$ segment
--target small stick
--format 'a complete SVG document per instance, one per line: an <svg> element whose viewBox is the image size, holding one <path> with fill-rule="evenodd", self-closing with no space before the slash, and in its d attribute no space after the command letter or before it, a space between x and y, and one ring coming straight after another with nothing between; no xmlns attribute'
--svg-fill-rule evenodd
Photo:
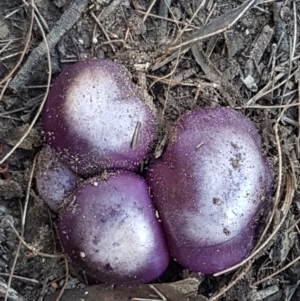
<svg viewBox="0 0 300 301"><path fill-rule="evenodd" d="M156 293L163 301L167 301L166 297L157 289L154 285L150 284L149 287L156 292Z"/></svg>
<svg viewBox="0 0 300 301"><path fill-rule="evenodd" d="M187 41L181 43L181 44L171 47L169 50L173 51L183 47L184 46L190 45L195 43L201 40L205 37L207 37L223 32L227 30L235 24L248 10L252 7L256 0L251 0L245 2L239 7L231 12L228 16L232 16L233 20L226 26L217 30L211 34L209 34L201 36L197 31L193 34L191 36ZM204 28L201 28L200 31L205 31ZM219 19L214 21L216 24ZM209 25L210 24L205 25L208 27ZM210 26L212 25L211 21Z"/></svg>
<svg viewBox="0 0 300 301"><path fill-rule="evenodd" d="M34 279L21 276L16 275L12 275L13 278L18 279L22 281L25 281L34 283L39 284L40 282L38 280ZM6 273L4 273L0 272L0 276L10 276L10 274Z"/></svg>
<svg viewBox="0 0 300 301"><path fill-rule="evenodd" d="M199 143L196 147L196 150L199 150L201 147L202 146L204 145L204 142Z"/></svg>
<svg viewBox="0 0 300 301"><path fill-rule="evenodd" d="M178 85L183 86L200 88L205 87L211 87L215 88L219 87L219 85L215 83L199 82L192 83L186 82L177 81L173 79L165 79L164 77L162 78L156 76L150 75L146 75L147 78L150 78L155 80L155 83L150 85L152 86L151 87L157 82L159 82L171 85Z"/></svg>
<svg viewBox="0 0 300 301"><path fill-rule="evenodd" d="M46 40L40 43L31 53L26 62L10 83L10 88L19 93L23 88L31 75L34 69L41 61L47 52L47 47L51 51L55 46L61 38L77 21L81 16L82 10L83 12L88 3L88 0L74 0L64 13L56 24L47 36ZM47 41L48 46L45 45Z"/></svg>
<svg viewBox="0 0 300 301"><path fill-rule="evenodd" d="M148 13L148 16L151 17L158 19L164 20L172 23L180 24L180 25L184 24L183 22L172 19L165 17L157 15L150 13ZM142 11L138 10L135 10L135 12L140 14L145 15L146 13ZM195 26L190 24L189 27L196 29L199 29L199 27Z"/></svg>
<svg viewBox="0 0 300 301"><path fill-rule="evenodd" d="M18 238L21 244L26 247L29 251L31 251L33 255L37 255L48 258L61 258L65 257L65 254L61 253L57 254L50 254L41 252L35 249L36 248L32 246L27 243L22 236L23 235L20 235L13 225L9 220L5 221L10 225L13 230Z"/></svg>
<svg viewBox="0 0 300 301"><path fill-rule="evenodd" d="M148 9L142 20L143 24L145 22L148 16L148 15L155 4L157 0L153 0Z"/></svg>
<svg viewBox="0 0 300 301"><path fill-rule="evenodd" d="M245 106L245 108L249 108L254 109L252 108L259 109L271 109L286 108L290 108L296 106L300 106L300 102L296 102L296 103L280 105L259 105ZM300 87L299 88L300 90Z"/></svg>
<svg viewBox="0 0 300 301"><path fill-rule="evenodd" d="M293 260L285 266L282 268L273 273L266 277L260 280L253 283L253 284L251 285L256 286L265 281L269 279L274 277L275 276L288 268L293 265L300 260L300 256L299 256Z"/></svg>
<svg viewBox="0 0 300 301"><path fill-rule="evenodd" d="M211 17L211 16L215 9L217 5L217 3L215 3L208 15L204 23L204 25L207 25L208 22Z"/></svg>
<svg viewBox="0 0 300 301"><path fill-rule="evenodd" d="M22 62L29 46L29 45L31 38L33 25L34 17L35 16L33 7L34 5L34 0L32 0L31 3L32 10L31 14L31 18L29 30L25 45L19 60L15 66L4 79L0 80L0 85L4 83L9 79L11 78L14 73L18 68Z"/></svg>
<svg viewBox="0 0 300 301"><path fill-rule="evenodd" d="M3 61L19 55L20 54L21 54L24 52L22 51L14 53L13 53L1 58L0 61ZM6 76L0 83L4 83L4 82L7 78ZM10 76L11 71L9 74ZM14 71L14 68L13 69Z"/></svg>
<svg viewBox="0 0 300 301"><path fill-rule="evenodd" d="M9 78L6 82L1 92L0 97L0 101L1 101L4 94L8 86L10 81L11 81L11 78Z"/></svg>
<svg viewBox="0 0 300 301"><path fill-rule="evenodd" d="M25 201L22 218L21 222L22 232L23 233L25 228L26 218L28 205L29 201L30 193L32 182L34 175L35 168L36 164L37 154L34 158L32 166L28 183L27 188Z"/></svg>
<svg viewBox="0 0 300 301"><path fill-rule="evenodd" d="M104 35L108 41L111 48L114 53L116 53L116 51L112 43L111 44L111 40L110 37L109 37L101 23L93 12L91 12L91 15L102 31Z"/></svg>
<svg viewBox="0 0 300 301"><path fill-rule="evenodd" d="M165 44L165 43L167 39L167 21L163 19L161 19L159 25L158 35L157 36L158 42L160 45ZM168 14L168 10L170 6L171 2L171 0L160 0L159 11L159 15L163 17L163 18L167 18ZM150 17L150 12L149 15Z"/></svg>
<svg viewBox="0 0 300 301"><path fill-rule="evenodd" d="M298 133L298 140L300 137L300 102L298 102L298 124L299 128ZM300 79L298 82L298 101L300 101Z"/></svg>
<svg viewBox="0 0 300 301"><path fill-rule="evenodd" d="M182 30L180 30L179 34L174 43L174 44L177 43L182 36L185 31L186 31L188 27L190 27L192 22L199 12L202 7L203 9L204 4L205 4L203 0L196 10L192 16L187 22L187 23Z"/></svg>
<svg viewBox="0 0 300 301"><path fill-rule="evenodd" d="M140 134L141 123L139 120L136 125L132 141L131 146L131 147L133 150L137 148L136 147L138 142L139 132Z"/></svg>
<svg viewBox="0 0 300 301"><path fill-rule="evenodd" d="M0 54L6 50L13 42L13 40L11 40L0 50Z"/></svg>
<svg viewBox="0 0 300 301"><path fill-rule="evenodd" d="M170 53L168 57L163 56L162 58L158 58L158 60L150 69L154 71L160 68L174 59L178 56L178 50L181 55L185 53L190 49L192 45L204 39L215 35L224 32L230 28L255 4L256 0L248 0L238 7L234 9L228 13L217 18L213 20L209 23L193 33L182 43L172 46L166 50Z"/></svg>
<svg viewBox="0 0 300 301"><path fill-rule="evenodd" d="M240 280L247 274L250 269L252 265L250 261L246 266L244 266L242 271L227 285L223 287L214 295L207 300L209 301L216 301L230 289Z"/></svg>
<svg viewBox="0 0 300 301"><path fill-rule="evenodd" d="M16 144L0 161L0 165L4 163L14 152L24 140L28 135L31 131L40 115L42 111L47 98L50 87L52 69L51 65L51 61L50 52L45 34L45 33L41 24L37 18L36 17L36 21L41 31L45 44L46 51L47 55L48 67L48 79L46 91L43 99L40 105L36 114L27 130Z"/></svg>
<svg viewBox="0 0 300 301"><path fill-rule="evenodd" d="M68 283L69 273L69 268L67 258L65 254L64 257L65 265L66 273L65 278L65 282L56 300L57 301L59 301L63 294L66 288Z"/></svg>
<svg viewBox="0 0 300 301"><path fill-rule="evenodd" d="M33 6L35 11L39 17L45 28L46 28L47 32L49 32L49 27L46 21L41 14L35 4Z"/></svg>

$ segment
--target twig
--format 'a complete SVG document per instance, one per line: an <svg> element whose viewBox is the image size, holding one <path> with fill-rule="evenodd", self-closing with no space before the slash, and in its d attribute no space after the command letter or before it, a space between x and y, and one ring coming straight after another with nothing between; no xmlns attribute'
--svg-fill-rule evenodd
<svg viewBox="0 0 300 301"><path fill-rule="evenodd" d="M61 38L76 22L80 17L82 12L88 4L88 0L74 0L72 4L70 5L50 32L47 36L47 38L36 47L31 53L26 62L21 69L10 83L10 88L17 92L21 91L29 79L34 69L41 61L44 57L46 53L53 49L58 42ZM51 71L49 68L49 72L51 76ZM35 17L36 21L38 19Z"/></svg>
<svg viewBox="0 0 300 301"><path fill-rule="evenodd" d="M168 100L168 98L169 92L171 87L170 84L168 84L167 89L167 91L164 103L163 110L162 108L161 121L162 121L164 116ZM164 78L166 78L170 76L172 80L172 77L176 70L180 60L179 58L180 56L180 51L178 51L178 53L175 64L174 63L174 67L168 75L163 77ZM151 84L152 87L155 82Z"/></svg>
<svg viewBox="0 0 300 301"><path fill-rule="evenodd" d="M151 284L148 286L153 290L154 290L157 295L163 300L161 301L167 301L166 297L153 285Z"/></svg>
<svg viewBox="0 0 300 301"><path fill-rule="evenodd" d="M300 218L298 219L294 222L293 223L286 231L289 232L295 227L297 226L300 221Z"/></svg>
<svg viewBox="0 0 300 301"><path fill-rule="evenodd" d="M56 301L59 301L63 294L67 286L68 282L69 274L69 270L68 261L66 255L64 255L65 269L66 269L65 282L57 298L56 297Z"/></svg>
<svg viewBox="0 0 300 301"><path fill-rule="evenodd" d="M191 24L195 17L196 17L200 10L203 6L205 2L203 0L199 5L195 12L194 13L191 17L187 22L187 23L182 30L180 30L179 34L175 41L174 42L175 45L181 38L183 34Z"/></svg>
<svg viewBox="0 0 300 301"><path fill-rule="evenodd" d="M182 25L186 25L183 22L168 18L157 15L150 13L149 12L148 16L151 17L167 21L173 23L174 23ZM145 15L146 13L142 11L138 10L135 10L135 12L140 14ZM190 24L190 27L195 29L199 29L199 27L197 26L193 26L195 25Z"/></svg>
<svg viewBox="0 0 300 301"><path fill-rule="evenodd" d="M24 38L15 38L11 39L4 39L2 40L1 38L0 43L6 43L11 41L15 42L16 41L22 40Z"/></svg>
<svg viewBox="0 0 300 301"><path fill-rule="evenodd" d="M34 256L36 256L36 255L48 258L62 258L66 256L62 253L56 254L52 254L44 253L39 251L34 247L30 245L26 242L22 236L23 234L21 236L15 228L13 224L8 220L6 222L10 225L13 230L21 243L22 244L29 250L31 251Z"/></svg>
<svg viewBox="0 0 300 301"><path fill-rule="evenodd" d="M161 45L165 44L165 43L167 39L167 21L165 20L168 16L168 14L169 8L171 4L171 0L160 0L159 10L159 14L162 18L159 22L159 28L157 38L158 44ZM178 26L177 20L175 18L175 22L177 25ZM150 15L150 14L151 13L147 14Z"/></svg>
<svg viewBox="0 0 300 301"><path fill-rule="evenodd" d="M13 40L11 40L0 50L0 54L6 50L13 42Z"/></svg>
<svg viewBox="0 0 300 301"><path fill-rule="evenodd" d="M40 19L42 23L46 29L47 32L49 32L49 27L46 21L39 11L35 4L34 5L34 9L36 13Z"/></svg>
<svg viewBox="0 0 300 301"><path fill-rule="evenodd" d="M196 44L191 47L192 53L195 59L195 60L199 65L204 73L210 81L219 85L224 86L231 92L229 93L223 90L223 95L224 99L228 104L231 107L235 106L234 105L234 99L239 99L241 94L237 93L236 89L223 75L220 71L206 55L202 49L198 49L198 45Z"/></svg>
<svg viewBox="0 0 300 301"><path fill-rule="evenodd" d="M8 86L10 81L11 81L11 78L8 78L6 81L4 86L1 92L0 97L0 101L1 101L4 94Z"/></svg>
<svg viewBox="0 0 300 301"><path fill-rule="evenodd" d="M188 40L178 45L171 47L169 50L173 51L188 45L193 44L204 38L203 34L205 33L207 35L204 37L208 37L225 31L232 27L253 5L256 1L257 0L249 0L244 3L239 7L238 8L233 10L227 15L221 17L215 20L202 28L198 31L191 35ZM214 32L210 32L212 28L214 28Z"/></svg>
<svg viewBox="0 0 300 301"><path fill-rule="evenodd" d="M18 255L20 251L21 247L21 241L19 241L15 256L14 255L14 260L12 265L9 277L7 284L7 288L6 293L4 299L4 301L7 301L9 296L9 292L13 276L14 271L17 263Z"/></svg>
<svg viewBox="0 0 300 301"><path fill-rule="evenodd" d="M281 12L282 6L284 1L274 1L273 10L273 16L275 28L275 37L277 41L278 51L278 53L288 53L288 42L287 27L286 23L280 14Z"/></svg>
<svg viewBox="0 0 300 301"><path fill-rule="evenodd" d="M117 9L117 8L120 4L122 0L112 0L109 5L108 5L96 16L100 23L101 20L105 20L105 18ZM94 44L94 42L96 35L97 24L95 24L93 28L92 35L92 40ZM92 47L92 56L94 56L94 47ZM126 41L122 40L122 43L125 44L125 42ZM102 46L104 44L103 42ZM101 46L100 44L99 46Z"/></svg>
<svg viewBox="0 0 300 301"><path fill-rule="evenodd" d="M300 102L296 102L296 103L280 105L268 105L270 106L264 105L255 105L245 106L244 109L248 108L255 109L274 109L285 108L289 108L297 106L300 106Z"/></svg>
<svg viewBox="0 0 300 301"><path fill-rule="evenodd" d="M142 20L143 24L145 22L148 16L148 15L155 4L157 0L152 0L152 3L151 3Z"/></svg>
<svg viewBox="0 0 300 301"><path fill-rule="evenodd" d="M187 52L193 44L203 39L223 32L227 30L235 24L254 4L257 0L248 0L238 7L227 14L221 16L210 22L210 23L191 34L189 38L185 41L177 45L171 47L167 49L171 54L166 58L161 61L157 62L151 69L153 71L158 69L177 57L177 52L179 48L181 53Z"/></svg>
<svg viewBox="0 0 300 301"><path fill-rule="evenodd" d="M9 59L13 57L18 56L18 55L23 53L23 51L18 51L20 52L13 53L1 58L0 59L1 62L5 60ZM1 81L0 83L2 83Z"/></svg>
<svg viewBox="0 0 300 301"><path fill-rule="evenodd" d="M285 73L279 73L274 79L274 81L270 82L264 87L254 96L246 103L245 107L246 109L249 105L263 97L263 96L268 94L276 89L281 86L285 84L289 79L295 75L296 71L290 75L290 78L286 78L281 82L278 85L274 86L273 87L272 82L276 82L280 79L285 76ZM271 85L272 87L272 88L268 90L268 89Z"/></svg>
<svg viewBox="0 0 300 301"><path fill-rule="evenodd" d="M108 41L111 48L114 53L116 53L116 51L112 43L111 44L111 40L110 38L107 34L104 28L101 23L93 12L91 12L91 15L102 31L104 35Z"/></svg>
<svg viewBox="0 0 300 301"><path fill-rule="evenodd" d="M300 260L300 256L299 256L293 260L289 263L280 269L266 277L262 279L251 284L251 285L256 286L265 281L269 279L274 277L275 276L288 268L293 265Z"/></svg>
<svg viewBox="0 0 300 301"><path fill-rule="evenodd" d="M262 57L272 38L274 34L274 29L269 26L270 25L265 25L261 31L257 36L255 40L252 45L249 57L245 65L245 76L246 78L249 74L253 78L255 78L255 74L260 72L259 67L257 66L260 62ZM255 89L250 89L251 91L256 92L257 92L257 84L255 81ZM272 47L272 53L274 53L274 49Z"/></svg>
<svg viewBox="0 0 300 301"><path fill-rule="evenodd" d="M263 233L261 235L259 240L253 253L257 252L258 247L262 241L263 241L268 230L275 215L276 210L280 200L280 195L282 183L282 170L283 166L282 159L282 152L279 135L278 133L279 131L279 123L284 113L287 108L284 108L278 118L274 127L275 136L277 148L278 158L278 178L276 191L275 196L275 200L272 211L267 224L264 229Z"/></svg>
<svg viewBox="0 0 300 301"><path fill-rule="evenodd" d="M232 279L230 283L228 285L224 286L216 293L211 297L207 300L210 301L216 301L230 289L240 280L247 274L250 269L252 265L250 261L240 272L237 272L238 275Z"/></svg>
<svg viewBox="0 0 300 301"><path fill-rule="evenodd" d="M297 27L297 13L296 4L294 0L293 2L293 15L294 23L293 38L292 49L291 56L291 60L293 60L295 55L295 48L296 48L298 32Z"/></svg>
<svg viewBox="0 0 300 301"><path fill-rule="evenodd" d="M27 209L29 200L31 186L35 168L36 158L36 156L33 162L29 180L28 183L26 195L24 209L20 211L22 211L21 232L21 236L10 221L7 221L10 225L16 234L19 239L19 242L17 250L15 254L14 261L12 266L7 284L7 289L4 301L8 301L7 300L9 293L9 288L10 288L13 277L14 272L19 254L20 250L22 244L32 251L34 255L40 255L46 257L51 257L55 256L55 258L59 257L59 255L52 255L44 253L38 251L33 247L27 244L23 238L24 234L25 226L25 221L27 213Z"/></svg>
<svg viewBox="0 0 300 301"><path fill-rule="evenodd" d="M40 282L38 280L25 277L16 275L13 274L12 277L16 279L18 279L22 281L33 282L31 283L39 284ZM12 274L4 273L0 272L0 276L9 276Z"/></svg>
<svg viewBox="0 0 300 301"><path fill-rule="evenodd" d="M162 78L155 76L147 74L146 77L148 78L155 79L155 83L158 82L159 82L171 85L177 85L191 87L197 87L195 88L202 87L211 87L215 88L219 87L219 85L215 83L201 82L191 83L183 82L172 79L168 79ZM153 86L152 83L151 86Z"/></svg>
<svg viewBox="0 0 300 301"><path fill-rule="evenodd" d="M23 7L24 7L24 4L20 5L19 6L19 7L8 14L4 16L4 19L7 19L16 13Z"/></svg>
<svg viewBox="0 0 300 301"><path fill-rule="evenodd" d="M299 104L298 107L298 123L299 127L298 134L298 139L300 139L300 102L297 104ZM298 100L300 100L300 79L298 82Z"/></svg>
<svg viewBox="0 0 300 301"><path fill-rule="evenodd" d="M43 281L43 285L39 294L39 297L37 301L42 301L44 300L44 296L47 288L48 277Z"/></svg>
<svg viewBox="0 0 300 301"><path fill-rule="evenodd" d="M34 158L30 174L28 183L27 188L26 194L25 201L22 218L21 222L22 234L23 236L25 227L27 212L28 204L29 202L30 192L32 184L32 180L33 180L36 163L37 155Z"/></svg>
<svg viewBox="0 0 300 301"><path fill-rule="evenodd" d="M217 5L217 4L216 2L210 11L204 23L204 25L207 25L208 22L211 17L211 16L215 9Z"/></svg>
<svg viewBox="0 0 300 301"><path fill-rule="evenodd" d="M32 7L31 16L30 25L27 38L25 43L24 48L19 59L19 60L14 67L4 79L0 80L0 85L4 83L9 79L11 78L14 73L18 68L22 62L27 51L28 47L30 43L32 32L34 17L35 16L33 7L34 5L34 0L31 0L31 9Z"/></svg>
<svg viewBox="0 0 300 301"><path fill-rule="evenodd" d="M97 17L100 21L103 20L109 16L112 12L116 11L117 8L120 4L122 0L112 0L109 5L104 8Z"/></svg>
<svg viewBox="0 0 300 301"><path fill-rule="evenodd" d="M146 298L148 299L144 298L136 298L134 297L129 299L132 301L164 301L161 299L150 299Z"/></svg>
<svg viewBox="0 0 300 301"><path fill-rule="evenodd" d="M140 132L141 124L141 123L139 120L136 125L132 140L131 145L131 147L133 150L136 149L137 145Z"/></svg>
<svg viewBox="0 0 300 301"><path fill-rule="evenodd" d="M41 24L37 18L35 18L35 19L42 34L47 55L48 67L48 79L46 91L43 100L40 105L38 111L32 121L28 128L20 139L8 153L0 161L0 165L4 163L14 152L24 140L28 135L34 126L41 113L47 98L49 90L51 80L51 76L52 70L51 63L50 52L45 34L45 33Z"/></svg>
<svg viewBox="0 0 300 301"><path fill-rule="evenodd" d="M0 117L3 117L17 112L21 112L25 110L30 108L31 107L36 105L34 104L30 106L29 105L24 107L19 108L14 110L8 111L1 113L0 112Z"/></svg>
<svg viewBox="0 0 300 301"><path fill-rule="evenodd" d="M289 66L287 78L290 79L291 75L292 68L293 62L293 52L292 39L290 36L290 41L289 45L290 45L289 51L290 49L289 62ZM283 103L284 99L284 95L285 95L288 83L288 80L286 80L282 91L281 101L281 105Z"/></svg>
<svg viewBox="0 0 300 301"><path fill-rule="evenodd" d="M121 39L115 39L117 40L112 40L104 42L100 44L97 45L100 47L106 45L110 45L110 46L115 43L122 43L122 46L125 46L125 41Z"/></svg>

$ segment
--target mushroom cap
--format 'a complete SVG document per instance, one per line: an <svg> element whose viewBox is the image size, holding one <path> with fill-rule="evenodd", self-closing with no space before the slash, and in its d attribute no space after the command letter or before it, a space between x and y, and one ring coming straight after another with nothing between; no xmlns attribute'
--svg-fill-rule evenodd
<svg viewBox="0 0 300 301"><path fill-rule="evenodd" d="M146 182L134 173L128 172L119 172L110 175L105 181L99 177L93 178L87 181L72 194L68 199L66 207L61 212L59 224L59 235L64 249L75 264L91 276L103 282L114 284L132 284L148 282L160 276L168 265L169 257L161 226L155 215L155 210L149 195Z"/></svg>
<svg viewBox="0 0 300 301"><path fill-rule="evenodd" d="M222 108L196 110L186 115L176 124L169 146L163 155L149 167L146 179L152 191L154 203L160 214L168 242L170 253L180 264L197 272L208 274L218 272L231 266L245 258L254 246L255 240L255 232L257 228L260 211L267 208L271 183L271 179L269 167L262 153L260 137L252 123L241 114L231 109Z"/></svg>
<svg viewBox="0 0 300 301"><path fill-rule="evenodd" d="M43 129L45 133L46 142L55 150L69 167L79 174L86 176L98 174L104 169L121 169L134 170L146 156L155 133L156 125L153 110L141 100L125 68L114 62L107 60L87 60L78 62L65 70L58 76L51 89L43 111L42 118Z"/></svg>

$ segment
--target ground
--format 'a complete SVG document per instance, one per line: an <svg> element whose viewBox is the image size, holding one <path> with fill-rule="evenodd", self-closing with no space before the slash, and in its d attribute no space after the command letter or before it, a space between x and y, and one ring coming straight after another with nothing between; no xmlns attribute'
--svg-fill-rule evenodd
<svg viewBox="0 0 300 301"><path fill-rule="evenodd" d="M300 299L299 277L300 273L299 260L300 252L298 221L300 207L299 180L299 120L300 70L299 65L300 45L299 41L300 1L180 0L73 0L41 0L37 1L2 0L0 4L0 140L0 300L153 300L246 300L289 300L295 301ZM76 270L61 252L56 229L57 216L49 211L37 193L34 180L35 156L42 147L43 138L39 116L50 84L60 72L70 64L84 58L109 58L121 63L131 72L134 81L154 102L160 119L160 138L152 155L159 156L163 150L165 131L183 114L194 108L226 106L236 109L252 120L261 135L264 153L272 166L274 176L273 205L266 222L262 225L258 245L251 255L238 269L219 276L203 276L184 270L173 261L166 273L152 286L146 285L135 288L92 286L95 282ZM11 287L6 297L6 286Z"/></svg>

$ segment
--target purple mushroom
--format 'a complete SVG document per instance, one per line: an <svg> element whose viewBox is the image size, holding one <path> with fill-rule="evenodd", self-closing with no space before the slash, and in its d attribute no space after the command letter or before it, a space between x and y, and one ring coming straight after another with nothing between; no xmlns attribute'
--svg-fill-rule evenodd
<svg viewBox="0 0 300 301"><path fill-rule="evenodd" d="M107 60L86 60L77 63L68 68L58 76L51 89L43 111L42 120L46 141L74 171L84 176L99 174L104 169L119 169L134 170L146 156L155 133L156 124L153 106L147 104L141 100L125 68L114 62Z"/></svg>
<svg viewBox="0 0 300 301"><path fill-rule="evenodd" d="M156 217L154 208L148 193L148 187L143 179L131 172L119 172L109 175L105 181L100 177L93 178L87 181L68 198L68 203L61 213L59 224L59 234L63 248L76 265L81 268L89 275L103 282L111 284L131 284L148 282L158 277L167 268L169 257L161 226Z"/></svg>
<svg viewBox="0 0 300 301"><path fill-rule="evenodd" d="M146 178L151 189L155 206L159 212L167 239L170 254L183 266L197 272L208 274L219 272L239 262L247 256L254 246L259 214L268 207L271 182L271 177L269 167L262 155L260 137L252 123L241 114L231 109L223 108L194 110L182 118L176 125L170 140L170 144L164 154L150 166Z"/></svg>
<svg viewBox="0 0 300 301"><path fill-rule="evenodd" d="M58 213L60 207L64 199L75 189L77 181L79 180L79 176L77 175L71 170L63 163L59 159L49 146L45 146L38 155L35 174L36 178L36 185L40 196L53 212Z"/></svg>

